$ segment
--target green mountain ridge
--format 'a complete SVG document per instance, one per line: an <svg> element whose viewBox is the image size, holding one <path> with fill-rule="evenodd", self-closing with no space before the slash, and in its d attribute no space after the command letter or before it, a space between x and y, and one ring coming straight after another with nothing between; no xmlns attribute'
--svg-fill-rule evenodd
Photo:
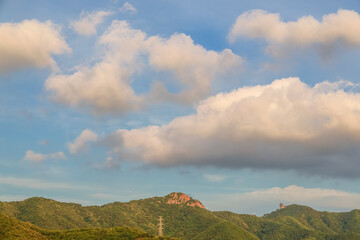
<svg viewBox="0 0 360 240"><path fill-rule="evenodd" d="M29 231L33 229L41 228L42 233L46 231L59 231L65 234L79 234L83 231L88 233L94 231L98 234L106 234L106 231L114 231L120 227L126 227L138 233L147 233L154 237L157 232L157 219L161 216L165 219L165 236L183 239L220 239L224 240L231 239L360 239L360 210L343 213L319 212L309 207L297 205L291 205L283 209L278 210L260 217L223 211L212 212L204 208L200 201L193 199L182 193L172 193L166 196L137 200L124 203L118 202L111 203L100 206L83 206L79 204L58 202L54 200L37 197L15 202L0 202L0 212L3 216L32 224ZM68 238L72 239L82 239L80 238ZM28 231L27 227L24 231Z"/></svg>

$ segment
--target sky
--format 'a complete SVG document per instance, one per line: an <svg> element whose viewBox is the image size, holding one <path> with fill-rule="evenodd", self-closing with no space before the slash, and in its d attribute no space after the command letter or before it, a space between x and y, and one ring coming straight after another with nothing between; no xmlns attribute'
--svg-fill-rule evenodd
<svg viewBox="0 0 360 240"><path fill-rule="evenodd" d="M99 205L116 201L126 202L135 199L166 195L172 192L183 192L199 200L210 210L229 210L234 212L261 215L276 210L280 203L307 205L317 210L336 211L349 211L360 207L360 70L358 66L360 52L360 2L356 0L334 1L296 1L290 0L262 1L204 0L194 1L136 0L132 1L110 0L58 1L0 0L0 201L15 201L37 196L86 205Z"/></svg>

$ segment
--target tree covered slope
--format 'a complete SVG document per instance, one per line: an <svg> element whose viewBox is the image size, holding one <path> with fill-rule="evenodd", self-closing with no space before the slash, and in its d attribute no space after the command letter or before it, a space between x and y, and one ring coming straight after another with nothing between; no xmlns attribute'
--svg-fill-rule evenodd
<svg viewBox="0 0 360 240"><path fill-rule="evenodd" d="M203 208L200 202L190 198L184 194L180 193L173 193L163 197L156 197L124 203L117 202L100 206L92 206L84 207L78 204L58 202L50 199L40 198L31 198L23 201L15 202L4 202L0 203L0 211L10 216L33 224L42 228L55 230L85 228L108 228L121 226L125 226L139 229L152 234L157 234L157 220L161 215L165 220L165 230L164 232L167 236L185 239L194 239L201 232L207 230L211 227L221 223L226 225L231 223L220 218L210 211ZM245 235L252 235L242 228L237 226L237 232L244 232ZM224 229L216 234L224 235L231 227Z"/></svg>
<svg viewBox="0 0 360 240"><path fill-rule="evenodd" d="M342 213L320 212L306 206L295 205L291 205L283 209L277 210L269 214L259 217L243 214L238 214L230 212L214 212L214 214L239 226L240 226L253 233L261 239L360 239L360 210L354 210L350 212Z"/></svg>
<svg viewBox="0 0 360 240"><path fill-rule="evenodd" d="M320 212L306 206L292 205L260 217L229 212L213 212L206 210L200 202L189 197L182 193L173 193L163 197L156 197L132 201L125 203L117 202L99 206L82 206L78 204L60 202L43 198L31 198L23 201L13 202L0 202L0 212L4 218L8 218L12 225L20 224L18 228L29 236L40 234L38 239L71 239L96 239L100 236L109 236L101 239L128 239L126 238L110 238L127 230L131 237L148 233L156 236L157 230L157 220L161 215L164 219L164 232L166 236L187 239L219 239L223 240L232 239L339 239L360 239L360 210L355 210L345 213ZM89 238L79 238L81 234ZM16 221L15 218L29 223Z"/></svg>
<svg viewBox="0 0 360 240"><path fill-rule="evenodd" d="M45 230L28 223L9 217L3 214L0 214L0 239L9 240L100 240L152 240L158 239L159 240L170 240L175 238L160 238L144 232L140 230L126 227L106 228L99 229L95 228L87 229L63 230Z"/></svg>
<svg viewBox="0 0 360 240"><path fill-rule="evenodd" d="M17 239L25 240L36 239L43 240L47 239L41 232L40 228L36 227L31 224L23 222L0 213L0 239L14 240Z"/></svg>

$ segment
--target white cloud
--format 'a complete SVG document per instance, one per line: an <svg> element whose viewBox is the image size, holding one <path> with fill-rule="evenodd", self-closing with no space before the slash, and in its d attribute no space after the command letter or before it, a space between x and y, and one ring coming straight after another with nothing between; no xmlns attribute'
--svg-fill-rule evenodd
<svg viewBox="0 0 360 240"><path fill-rule="evenodd" d="M99 39L98 43L104 51L103 57L93 66L81 66L75 73L68 75L52 75L46 80L45 89L51 92L54 100L59 103L75 107L83 107L91 109L94 114L124 113L130 111L138 111L145 103L161 100L170 100L186 102L194 102L209 94L211 83L217 75L238 68L243 60L228 49L221 52L210 51L205 49L200 45L196 45L190 37L183 34L175 34L168 39L155 36L147 38L146 34L140 30L132 29L127 22L114 20L109 28ZM182 85L185 90L175 93L169 93L163 84L158 82L150 93L138 97L132 87L133 75L140 72L144 67L149 67L159 71L169 71L175 74L174 82Z"/></svg>
<svg viewBox="0 0 360 240"><path fill-rule="evenodd" d="M230 194L223 194L208 196L203 196L203 198L208 198L208 200L202 200L209 210L228 210L243 213L253 214L254 210L258 214L268 213L270 209L276 210L281 202L287 205L290 204L296 204L309 206L318 210L337 211L347 211L359 208L360 197L360 193L351 193L343 191L331 189L313 188L305 188L300 186L292 185L284 188L276 187L268 189L249 192Z"/></svg>
<svg viewBox="0 0 360 240"><path fill-rule="evenodd" d="M176 118L167 125L159 126L150 126L138 129L127 130L121 129L107 137L107 142L114 142L110 145L114 154L118 154L120 159L136 161L161 166L183 165L204 166L213 166L233 168L278 169L289 169L304 173L348 177L359 177L358 167L360 167L358 146L360 142L360 93L345 92L343 88L344 83L333 83L323 82L311 87L302 82L297 78L287 78L273 81L270 85L262 85L251 87L243 87L228 93L222 93L204 100L197 106L195 114Z"/></svg>
<svg viewBox="0 0 360 240"><path fill-rule="evenodd" d="M35 20L25 20L19 23L0 23L0 73L28 67L36 67L41 68L49 66L55 68L56 64L52 56L53 55L66 53L71 51L71 50L66 43L60 32L61 28L50 21L42 22Z"/></svg>
<svg viewBox="0 0 360 240"><path fill-rule="evenodd" d="M85 151L88 149L88 145L89 143L97 141L98 137L98 135L92 131L88 129L86 129L81 132L81 133L74 141L73 143L69 143L67 144L70 152L72 154L76 154L80 152L81 151Z"/></svg>
<svg viewBox="0 0 360 240"><path fill-rule="evenodd" d="M206 49L200 45L194 43L190 36L183 34L174 34L168 39L161 38L157 36L150 37L146 42L146 47L149 54L149 64L158 71L169 71L174 74L178 82L185 87L185 90L175 94L169 93L162 84L157 83L154 87L153 97L162 100L173 100L188 103L192 103L208 95L211 88L211 84L218 74L225 73L233 69L240 69L242 65L243 61L240 57L234 54L230 49L226 49L221 52L217 52Z"/></svg>
<svg viewBox="0 0 360 240"><path fill-rule="evenodd" d="M47 90L53 93L52 98L59 103L75 107L87 107L91 109L94 114L113 113L122 113L139 109L142 99L136 96L131 86L131 77L138 67L136 63L140 48L145 36L143 32L131 29L126 22L115 20L109 28L100 39L99 43L104 47L105 55L100 61L91 67L84 66L74 73L69 75L52 75L46 80L45 87Z"/></svg>
<svg viewBox="0 0 360 240"><path fill-rule="evenodd" d="M45 160L46 159L46 155L38 153L36 153L30 150L29 149L26 153L26 154L23 159L24 160L35 162L41 162Z"/></svg>
<svg viewBox="0 0 360 240"><path fill-rule="evenodd" d="M70 28L71 28L78 34L88 36L96 34L96 30L97 26L103 22L105 17L110 15L114 13L110 11L98 11L96 12L90 13L82 12L79 20L71 22L70 24Z"/></svg>
<svg viewBox="0 0 360 240"><path fill-rule="evenodd" d="M319 48L320 53L325 57L339 46L345 48L353 47L360 48L360 33L354 29L360 29L360 16L356 11L339 9L336 13L324 15L321 22L315 19L311 16L305 16L300 18L296 21L282 22L279 14L269 13L263 10L253 10L243 13L238 17L229 34L229 40L232 42L241 37L257 38L264 39L268 42L267 51L276 56L280 56L286 54L290 51L315 47Z"/></svg>
<svg viewBox="0 0 360 240"><path fill-rule="evenodd" d="M205 174L203 175L206 180L210 182L221 182L225 180L226 178L226 176L214 174Z"/></svg>
<svg viewBox="0 0 360 240"><path fill-rule="evenodd" d="M105 170L117 170L121 168L120 162L115 159L112 157L107 157L105 161L101 162L95 162L91 163L91 167L96 168L94 169Z"/></svg>
<svg viewBox="0 0 360 240"><path fill-rule="evenodd" d="M53 159L66 159L65 154L62 152L58 152L54 153L46 154L37 153L31 150L28 150L25 155L23 159L24 161L37 162L42 162L46 160Z"/></svg>
<svg viewBox="0 0 360 240"><path fill-rule="evenodd" d="M52 189L81 189L84 187L77 186L70 184L65 184L53 182L43 181L44 180L26 178L6 177L0 177L0 185L9 185L11 186L24 188L37 189L45 190Z"/></svg>
<svg viewBox="0 0 360 240"><path fill-rule="evenodd" d="M49 142L49 140L45 139L44 140L40 140L38 143L42 145L47 145Z"/></svg>
<svg viewBox="0 0 360 240"><path fill-rule="evenodd" d="M120 9L119 8L120 12L125 12L136 13L137 11L137 10L134 6L127 2L126 1Z"/></svg>
<svg viewBox="0 0 360 240"><path fill-rule="evenodd" d="M107 169L119 169L121 167L118 161L117 161L112 157L107 157L107 158L104 164L103 165L104 168Z"/></svg>

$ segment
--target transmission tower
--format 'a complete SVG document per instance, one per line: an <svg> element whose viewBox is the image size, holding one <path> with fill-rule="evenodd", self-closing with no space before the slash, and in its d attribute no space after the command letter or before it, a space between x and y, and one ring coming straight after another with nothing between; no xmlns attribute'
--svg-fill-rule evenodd
<svg viewBox="0 0 360 240"><path fill-rule="evenodd" d="M162 216L160 216L158 222L158 236L162 237L163 235L163 220Z"/></svg>

